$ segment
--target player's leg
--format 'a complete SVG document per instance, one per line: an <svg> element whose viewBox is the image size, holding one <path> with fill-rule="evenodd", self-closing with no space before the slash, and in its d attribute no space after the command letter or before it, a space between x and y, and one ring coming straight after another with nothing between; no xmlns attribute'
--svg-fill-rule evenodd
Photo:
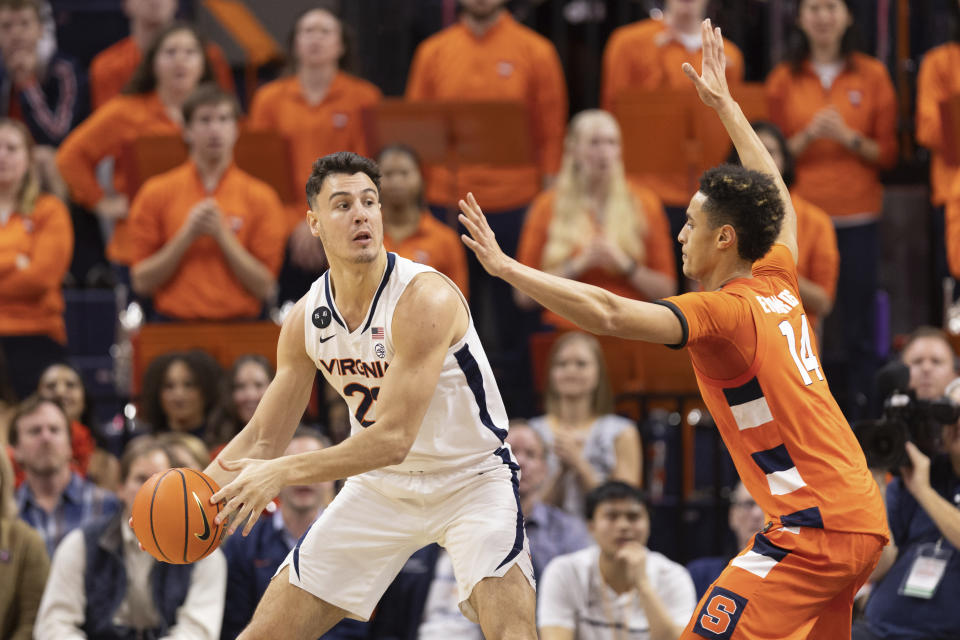
<svg viewBox="0 0 960 640"><path fill-rule="evenodd" d="M868 567L863 572L851 585L836 596L822 611L808 637L811 640L822 638L839 639L850 637L852 625L852 613L855 598L860 589L868 580L876 564L876 560L868 563ZM863 551L868 554L872 552L869 545ZM877 551L877 561L880 554Z"/></svg>
<svg viewBox="0 0 960 640"><path fill-rule="evenodd" d="M251 622L239 636L237 640L275 640L278 636L278 629L282 629L282 637L291 640L314 640L330 629L346 616L347 612L324 601L289 582L290 565L281 570L269 585L256 609Z"/></svg>
<svg viewBox="0 0 960 640"><path fill-rule="evenodd" d="M486 577L474 587L469 603L476 613L485 638L489 640L501 640L512 639L535 640L537 636L535 617L536 595L532 585L519 566L515 564L501 577Z"/></svg>

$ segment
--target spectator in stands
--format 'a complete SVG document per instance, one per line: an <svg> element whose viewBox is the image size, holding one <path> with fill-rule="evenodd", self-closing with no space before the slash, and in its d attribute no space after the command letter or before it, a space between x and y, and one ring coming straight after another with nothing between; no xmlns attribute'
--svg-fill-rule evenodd
<svg viewBox="0 0 960 640"><path fill-rule="evenodd" d="M16 397L10 382L8 369L5 355L1 346L0 349L0 447L4 447L8 445L9 441L9 425L10 419L16 408Z"/></svg>
<svg viewBox="0 0 960 640"><path fill-rule="evenodd" d="M292 73L259 89L254 96L250 108L249 127L277 131L288 140L293 164L293 178L302 199L296 205L287 208L287 229L291 231L288 264L282 277L281 300L297 300L327 265L319 239L311 234L306 222L307 203L303 190L316 157L342 150L368 154L360 116L360 110L381 101L382 94L376 86L342 70L349 65L350 46L341 18L327 5L309 9L298 16L294 23L290 39L289 57Z"/></svg>
<svg viewBox="0 0 960 640"><path fill-rule="evenodd" d="M798 3L797 32L787 61L772 70L766 83L771 118L787 137L789 150L796 160L794 192L827 212L835 223L840 259L836 304L825 323L821 358L833 391L849 420L859 418L868 405L877 358L875 351L875 303L879 260L878 221L881 211L883 189L879 179L879 169L893 165L897 153L895 92L884 63L854 50L853 19L848 0L802 0Z"/></svg>
<svg viewBox="0 0 960 640"><path fill-rule="evenodd" d="M14 500L14 477L10 463L0 450L0 562L3 568L0 572L0 637L10 640L32 640L34 623L49 569L49 561L43 540L38 532L17 517L17 506Z"/></svg>
<svg viewBox="0 0 960 640"><path fill-rule="evenodd" d="M70 422L74 469L82 475L86 475L90 461L96 446L90 427L92 415L88 408L89 397L78 371L68 364L62 362L49 365L41 375L36 392L38 396L56 401L62 407Z"/></svg>
<svg viewBox="0 0 960 640"><path fill-rule="evenodd" d="M549 483L545 491L546 501L577 515L583 514L583 495L609 479L619 481L635 486L639 484L642 472L641 445L638 429L631 420L613 414L613 400L601 347L596 338L585 333L571 332L561 336L554 344L550 352L545 403L546 414L530 420L530 425L542 436L548 451Z"/></svg>
<svg viewBox="0 0 960 640"><path fill-rule="evenodd" d="M518 489L518 494L525 520L525 524L535 576L539 579L544 569L555 557L577 551L590 545L590 538L582 519L541 501L541 495L547 480L547 448L543 436L525 421L513 420L510 425L506 442L510 445L521 471Z"/></svg>
<svg viewBox="0 0 960 640"><path fill-rule="evenodd" d="M55 159L56 148L66 136L89 112L89 99L86 73L72 60L54 51L45 51L39 46L43 33L43 6L40 0L1 0L0 5L0 51L3 63L0 69L0 111L4 116L24 122L36 143L32 159L44 188L62 198L66 198L66 188L56 168Z"/></svg>
<svg viewBox="0 0 960 640"><path fill-rule="evenodd" d="M133 75L142 59L144 51L148 51L158 34L174 20L179 0L123 0L123 10L129 19L130 35L97 54L93 59L90 66L91 95L93 107L98 108L121 93ZM205 51L218 84L224 89L232 93L235 89L232 71L222 50L214 43L207 43Z"/></svg>
<svg viewBox="0 0 960 640"><path fill-rule="evenodd" d="M224 419L222 406L221 385L223 374L219 364L210 356L199 349L183 352L171 352L158 357L151 362L144 374L141 398L142 416L155 434L171 431L190 433L207 443L220 431Z"/></svg>
<svg viewBox="0 0 960 640"><path fill-rule="evenodd" d="M877 582L867 603L864 619L854 625L852 640L931 640L960 637L960 609L956 606L960 593L960 423L943 426L943 449L931 458L909 441L906 446L909 462L889 484L885 495L888 520L893 539L884 550L873 577ZM960 403L960 378L950 383L946 393L954 403Z"/></svg>
<svg viewBox="0 0 960 640"><path fill-rule="evenodd" d="M112 517L99 519L68 535L53 557L49 581L43 595L36 625L36 638L159 638L201 640L216 640L219 636L224 607L226 579L226 563L222 551L218 549L205 558L189 565L160 563L142 551L128 522L137 491L152 475L171 467L171 457L165 448L148 435L131 441L121 459L123 484L120 493L125 508Z"/></svg>
<svg viewBox="0 0 960 640"><path fill-rule="evenodd" d="M736 553L747 548L756 533L760 532L764 525L764 513L750 495L742 482L738 482L730 496L730 503L728 515L728 524L735 537L736 546L724 555L697 558L688 563L686 567L694 583L698 600L704 595L709 587L719 576Z"/></svg>
<svg viewBox="0 0 960 640"><path fill-rule="evenodd" d="M21 518L40 532L50 555L67 533L101 516L110 515L117 511L118 503L114 495L97 487L70 470L71 448L69 420L60 405L52 400L31 396L19 406L11 421L10 440L16 460L25 472L24 481L17 493L17 503Z"/></svg>
<svg viewBox="0 0 960 640"><path fill-rule="evenodd" d="M257 354L244 354L235 360L228 374L226 381L228 388L225 410L227 419L224 423L223 441L217 443L213 456L219 453L220 445L225 444L249 422L275 373L274 369L267 357Z"/></svg>
<svg viewBox="0 0 960 640"><path fill-rule="evenodd" d="M239 106L234 96L211 84L198 87L183 104L184 134L190 149L189 161L172 170L150 179L139 191L130 208L128 228L133 290L141 297L152 297L157 319L190 320L221 320L256 319L262 315L264 304L273 301L286 238L282 205L273 188L239 169L233 162L233 150L238 134Z"/></svg>
<svg viewBox="0 0 960 640"><path fill-rule="evenodd" d="M926 51L921 61L916 82L916 142L930 151L930 177L931 199L934 208L930 236L936 239L944 236L944 208L948 201L954 199L954 185L960 186L960 166L956 160L956 138L950 139L949 134L957 135L956 128L960 123L944 122L942 106L948 98L960 93L960 76L956 72L960 62L960 3L951 0L948 5L951 22L951 41ZM948 274L946 258L950 258L943 243L935 242L935 251L937 283L950 274L960 278L960 244L954 243L954 254ZM958 219L953 225L960 224Z"/></svg>
<svg viewBox="0 0 960 640"><path fill-rule="evenodd" d="M595 546L557 558L547 567L539 586L538 627L542 640L616 638L624 631L632 637L635 629L649 630L649 637L666 640L678 638L692 615L697 604L693 582L683 566L646 547L650 531L649 511L640 490L621 482L608 482L593 489L586 497L585 511Z"/></svg>
<svg viewBox="0 0 960 640"><path fill-rule="evenodd" d="M706 15L708 0L665 0L662 19L651 18L618 28L611 35L604 50L601 107L615 113L617 97L627 89L660 90L665 89L689 91L694 100L689 82L681 70L682 63L688 62L696 68L700 68L702 59L700 27ZM686 170L675 172L661 172L639 176L664 203L669 220L671 238L676 238L684 224L687 205L697 187ZM701 138L706 169L724 158L729 147L726 135L710 113L698 126L703 131L718 131L716 138ZM737 46L725 38L726 76L731 85L740 84L744 75L743 57ZM682 273L679 243L672 246L677 273ZM664 126L679 127L679 122L669 122Z"/></svg>
<svg viewBox="0 0 960 640"><path fill-rule="evenodd" d="M413 149L403 144L392 144L382 150L377 158L381 173L381 202L384 232L384 245L386 249L407 258L433 267L451 279L460 289L464 296L469 297L466 252L456 232L433 217L426 208L424 185L419 158Z"/></svg>
<svg viewBox="0 0 960 640"><path fill-rule="evenodd" d="M65 358L66 329L63 314L65 306L61 286L72 256L73 234L69 213L61 201L51 195L41 194L36 172L30 162L33 144L30 134L22 123L2 117L0 121L0 347L5 353L11 382L18 397L23 398L35 390L40 374L47 365Z"/></svg>
<svg viewBox="0 0 960 640"><path fill-rule="evenodd" d="M957 367L957 357L946 333L940 329L923 325L910 334L904 344L901 354L902 361L910 370L910 388L915 391L918 399L931 400L942 398L948 385L960 372Z"/></svg>
<svg viewBox="0 0 960 640"><path fill-rule="evenodd" d="M230 537L224 546L228 569L227 600L229 606L225 608L221 640L233 640L246 626L278 567L314 521L333 498L332 482L313 485L287 486L279 494L279 508L269 517L261 518L247 536L235 535ZM299 427L284 453L285 457L322 449L330 445L320 433L310 428ZM330 633L337 638L339 633L336 626ZM348 627L356 621L346 621Z"/></svg>
<svg viewBox="0 0 960 640"><path fill-rule="evenodd" d="M186 432L168 431L159 434L155 437L158 442L165 446L171 457L172 466L189 468L202 472L209 464L212 458L209 450L202 440Z"/></svg>
<svg viewBox="0 0 960 640"><path fill-rule="evenodd" d="M828 315L834 302L839 264L839 252L837 246L836 233L829 215L820 208L791 190L791 200L797 214L799 254L797 264L801 299L811 325L816 326L818 320ZM777 126L770 122L760 121L752 123L754 129L779 168L787 187L792 189L795 178L794 161L785 138ZM730 162L739 164L739 158L735 149L731 151Z"/></svg>
<svg viewBox="0 0 960 640"><path fill-rule="evenodd" d="M577 114L569 125L561 171L553 188L539 195L530 207L521 235L517 258L523 263L538 269L605 288L619 295L642 300L655 300L676 294L677 274L673 258L673 240L661 201L650 189L627 183L622 166L620 129L611 114L598 110L589 110ZM564 329L574 328L573 324L546 310L543 314L543 324ZM535 304L531 299L517 293L525 307Z"/></svg>
<svg viewBox="0 0 960 640"><path fill-rule="evenodd" d="M428 167L426 199L437 216L453 222L456 203L468 186L488 210L488 220L506 254L515 256L527 207L541 189L548 186L560 168L568 99L564 76L557 51L550 41L515 20L505 6L506 0L460 0L460 21L423 41L416 50L407 81L406 99L452 102L515 101L525 109L533 156L529 165L503 168L487 164L460 164L455 175L444 165ZM471 308L509 413L529 416L528 404L533 392L529 387L528 338L527 320L514 302L510 285L490 277L471 253L467 257Z"/></svg>
<svg viewBox="0 0 960 640"><path fill-rule="evenodd" d="M212 72L204 53L202 40L194 27L184 23L173 23L160 30L122 94L112 98L75 129L62 144L57 154L57 166L68 187L73 202L95 213L105 225L113 225L113 232L107 248L107 258L117 266L117 274L123 284L129 284L128 270L131 260L131 251L127 221L129 203L128 187L134 178L128 172L132 169L117 161L138 137L153 135L180 135L182 127L182 106L198 84L212 80ZM114 183L111 192L105 191L97 181L96 166L106 158L114 158Z"/></svg>

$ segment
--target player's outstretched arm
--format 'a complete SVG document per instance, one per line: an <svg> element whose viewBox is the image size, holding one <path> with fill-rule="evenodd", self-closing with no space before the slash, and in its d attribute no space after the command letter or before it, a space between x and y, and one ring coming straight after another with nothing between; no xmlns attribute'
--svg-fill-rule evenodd
<svg viewBox="0 0 960 640"><path fill-rule="evenodd" d="M460 203L461 213L459 217L470 234L462 236L462 240L475 254L488 273L504 280L545 307L573 322L588 332L600 335L608 335L663 344L679 344L683 338L683 329L675 314L664 306L634 300L618 296L598 287L552 275L523 265L502 252L472 192Z"/></svg>
<svg viewBox="0 0 960 640"><path fill-rule="evenodd" d="M797 227L796 216L789 192L774 161L762 143L737 103L730 94L725 75L726 61L720 27L713 29L711 20L703 20L702 28L703 54L701 75L697 74L691 64L685 62L681 68L694 84L702 101L715 110L728 133L739 155L742 165L747 168L771 175L777 184L784 207L785 215L777 241L788 247L796 260L798 254L797 245Z"/></svg>
<svg viewBox="0 0 960 640"><path fill-rule="evenodd" d="M304 321L304 302L302 298L286 317L278 342L277 357L277 371L250 421L226 446L204 472L223 487L240 473L231 463L243 459L271 459L281 455L290 441L303 416L304 410L309 400L316 375L316 367L305 352Z"/></svg>

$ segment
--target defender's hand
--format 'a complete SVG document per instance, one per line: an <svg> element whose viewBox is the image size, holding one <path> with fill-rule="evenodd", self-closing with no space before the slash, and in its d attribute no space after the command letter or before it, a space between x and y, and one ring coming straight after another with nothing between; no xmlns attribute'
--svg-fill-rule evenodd
<svg viewBox="0 0 960 640"><path fill-rule="evenodd" d="M510 259L500 248L494 234L477 202L472 193L468 193L466 200L459 200L461 212L459 219L469 233L461 236L463 243L474 252L484 269L492 276L499 277Z"/></svg>
<svg viewBox="0 0 960 640"><path fill-rule="evenodd" d="M246 520L242 535L247 536L268 504L284 486L283 467L276 464L276 460L242 459L231 462L218 458L217 461L223 469L232 472L240 471L236 477L211 497L211 503L226 502L215 521L218 525L226 521L231 515L235 514L228 533L233 534L238 526Z"/></svg>
<svg viewBox="0 0 960 640"><path fill-rule="evenodd" d="M715 109L720 109L732 100L725 75L726 62L723 41L720 28L712 28L711 20L707 19L702 22L702 73L698 75L691 64L685 62L681 68L694 84L701 99L708 106Z"/></svg>

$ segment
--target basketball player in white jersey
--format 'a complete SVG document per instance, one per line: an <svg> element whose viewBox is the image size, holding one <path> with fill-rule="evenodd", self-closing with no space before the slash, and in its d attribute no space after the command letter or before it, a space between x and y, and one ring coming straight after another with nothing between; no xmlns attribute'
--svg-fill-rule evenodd
<svg viewBox="0 0 960 640"><path fill-rule="evenodd" d="M307 185L309 226L322 242L331 266L287 316L279 339L277 373L251 420L205 471L222 487L212 501L226 503L217 520L234 515L232 529L245 520L244 535L281 487L348 478L341 492L291 552L271 583L241 639L315 639L345 616L365 620L412 552L434 541L446 548L453 562L462 612L481 626L486 638L536 638L532 571L517 494L518 468L505 441L507 430L506 412L466 304L457 287L437 271L385 252L379 198L379 170L374 162L352 153L340 152L317 160ZM337 446L279 459L302 416L318 368L347 402L351 415L351 436Z"/></svg>

